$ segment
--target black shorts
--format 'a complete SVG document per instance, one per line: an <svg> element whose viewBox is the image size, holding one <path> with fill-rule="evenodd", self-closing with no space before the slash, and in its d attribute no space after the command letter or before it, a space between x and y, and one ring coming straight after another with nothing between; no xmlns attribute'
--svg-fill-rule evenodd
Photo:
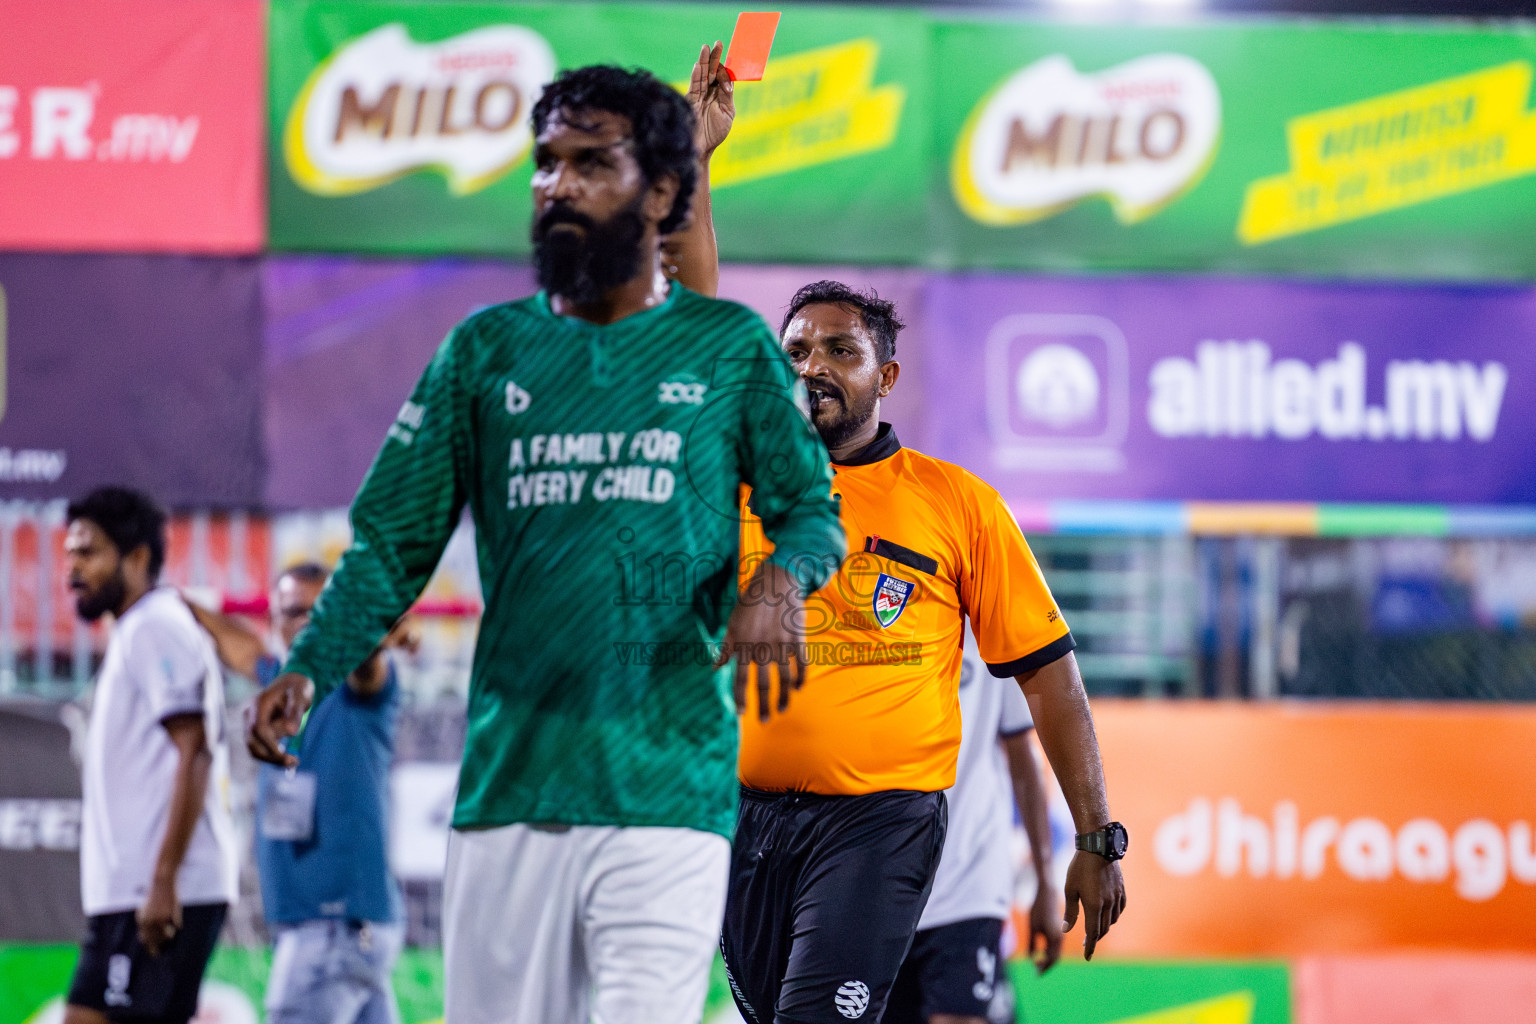
<svg viewBox="0 0 1536 1024"><path fill-rule="evenodd" d="M161 1024L186 1024L195 1015L201 982L226 914L226 903L184 906L182 927L162 948L158 956L151 956L139 940L135 911L127 911L90 917L67 999L68 1004L100 1011L113 1021L154 1022Z"/></svg>
<svg viewBox="0 0 1536 1024"><path fill-rule="evenodd" d="M933 1015L942 1014L982 1018L993 1024L1013 1024L1015 1017L1013 993L1000 952L1003 921L994 917L963 920L918 932L894 986L882 1024L925 1024Z"/></svg>
<svg viewBox="0 0 1536 1024"><path fill-rule="evenodd" d="M944 793L893 791L855 796L767 793L744 789L739 813L721 947L733 994L743 1016L752 1024L845 1024L850 1020L878 1021L929 895L948 823Z"/></svg>

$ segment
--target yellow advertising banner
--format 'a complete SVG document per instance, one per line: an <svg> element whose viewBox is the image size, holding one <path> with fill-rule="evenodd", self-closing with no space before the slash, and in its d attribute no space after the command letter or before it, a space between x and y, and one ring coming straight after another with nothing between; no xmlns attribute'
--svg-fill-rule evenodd
<svg viewBox="0 0 1536 1024"><path fill-rule="evenodd" d="M1248 187L1237 230L1240 241L1250 245L1316 230L1536 173L1536 115L1527 111L1534 67L1527 60L1514 62L1294 118L1285 128L1292 167L1288 173L1255 181Z"/></svg>

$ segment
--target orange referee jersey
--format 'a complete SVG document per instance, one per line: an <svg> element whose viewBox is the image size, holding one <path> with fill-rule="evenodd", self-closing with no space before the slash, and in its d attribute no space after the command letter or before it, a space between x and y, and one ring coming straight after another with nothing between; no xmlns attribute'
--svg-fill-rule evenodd
<svg viewBox="0 0 1536 1024"><path fill-rule="evenodd" d="M1072 650L1075 644L1018 526L999 493L965 469L902 447L888 424L881 424L876 439L847 463L833 466L850 553L833 579L806 602L807 676L786 712L759 722L754 687L742 723L739 775L744 785L761 790L861 794L895 789L933 791L953 786L961 734L958 688L965 618L970 618L980 654L996 677L1011 677L1048 664ZM743 579L772 548L755 516L747 514L742 533Z"/></svg>

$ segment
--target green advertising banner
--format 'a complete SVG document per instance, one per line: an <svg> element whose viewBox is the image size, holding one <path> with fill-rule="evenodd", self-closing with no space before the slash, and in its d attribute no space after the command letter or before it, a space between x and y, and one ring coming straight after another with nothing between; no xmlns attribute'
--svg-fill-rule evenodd
<svg viewBox="0 0 1536 1024"><path fill-rule="evenodd" d="M1536 30L1321 23L1120 29L990 21L941 23L935 37L934 64L965 72L935 77L937 149L946 163L928 260L937 266L1070 270L1196 270L1375 278L1530 279L1536 270L1536 116L1529 111Z"/></svg>
<svg viewBox="0 0 1536 1024"><path fill-rule="evenodd" d="M1070 956L1068 943L1061 962L1043 977L1036 977L1029 965L1019 960L1010 963L1020 1021L1059 1024L1290 1024L1292 1018L1290 967L1279 961L1189 961L1139 962L1097 960L1089 965Z"/></svg>
<svg viewBox="0 0 1536 1024"><path fill-rule="evenodd" d="M1021 1020L1065 1024L1288 1024L1292 1019L1289 966L1282 962L1242 961L1127 962L1110 960L1086 964L1068 957L1041 978L1021 959L1008 964ZM62 1019L63 999L78 953L74 945L0 945L0 1024L57 1024ZM271 957L268 949L219 946L210 964L201 994L203 1017L227 1024L258 1024ZM406 949L396 967L393 978L401 1024L441 1024L444 970L440 950ZM716 957L703 1024L740 1024L741 1019L732 1004L723 965Z"/></svg>
<svg viewBox="0 0 1536 1024"><path fill-rule="evenodd" d="M271 5L271 244L274 249L525 254L529 249L530 106L557 69L599 62L643 66L684 89L701 44L729 38L739 7L720 5L404 3L367 0L275 0ZM926 78L931 27L922 14L815 7L785 12L765 81L738 85L736 127L714 160L715 212L725 258L905 263L915 258L914 242L925 234L932 116Z"/></svg>
<svg viewBox="0 0 1536 1024"><path fill-rule="evenodd" d="M712 167L716 221L724 258L755 262L840 262L1051 271L1209 271L1357 278L1487 280L1536 278L1536 116L1530 109L1536 29L1429 23L1244 23L1126 28L820 6L786 8L764 82L738 86L738 122ZM728 37L738 8L721 5L410 3L393 0L273 0L271 7L271 243L274 249L418 253L527 253L530 104L556 69L600 61L647 67L683 88L700 43Z"/></svg>
<svg viewBox="0 0 1536 1024"><path fill-rule="evenodd" d="M78 955L78 947L59 944L0 944L0 1024L61 1024L65 997ZM262 1017L263 998L271 962L270 949L221 946L216 949L201 987L199 1020L229 1024L256 1024ZM440 951L434 949L404 949L392 978L401 1024L440 1024L442 1017L443 964Z"/></svg>

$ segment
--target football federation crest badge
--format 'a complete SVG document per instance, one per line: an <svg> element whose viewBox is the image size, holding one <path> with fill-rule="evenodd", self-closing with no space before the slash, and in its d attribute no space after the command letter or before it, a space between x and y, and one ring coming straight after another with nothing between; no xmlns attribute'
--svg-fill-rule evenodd
<svg viewBox="0 0 1536 1024"><path fill-rule="evenodd" d="M889 628L903 612L915 587L914 583L900 579L881 573L878 578L873 600L873 608L876 618L883 628Z"/></svg>

